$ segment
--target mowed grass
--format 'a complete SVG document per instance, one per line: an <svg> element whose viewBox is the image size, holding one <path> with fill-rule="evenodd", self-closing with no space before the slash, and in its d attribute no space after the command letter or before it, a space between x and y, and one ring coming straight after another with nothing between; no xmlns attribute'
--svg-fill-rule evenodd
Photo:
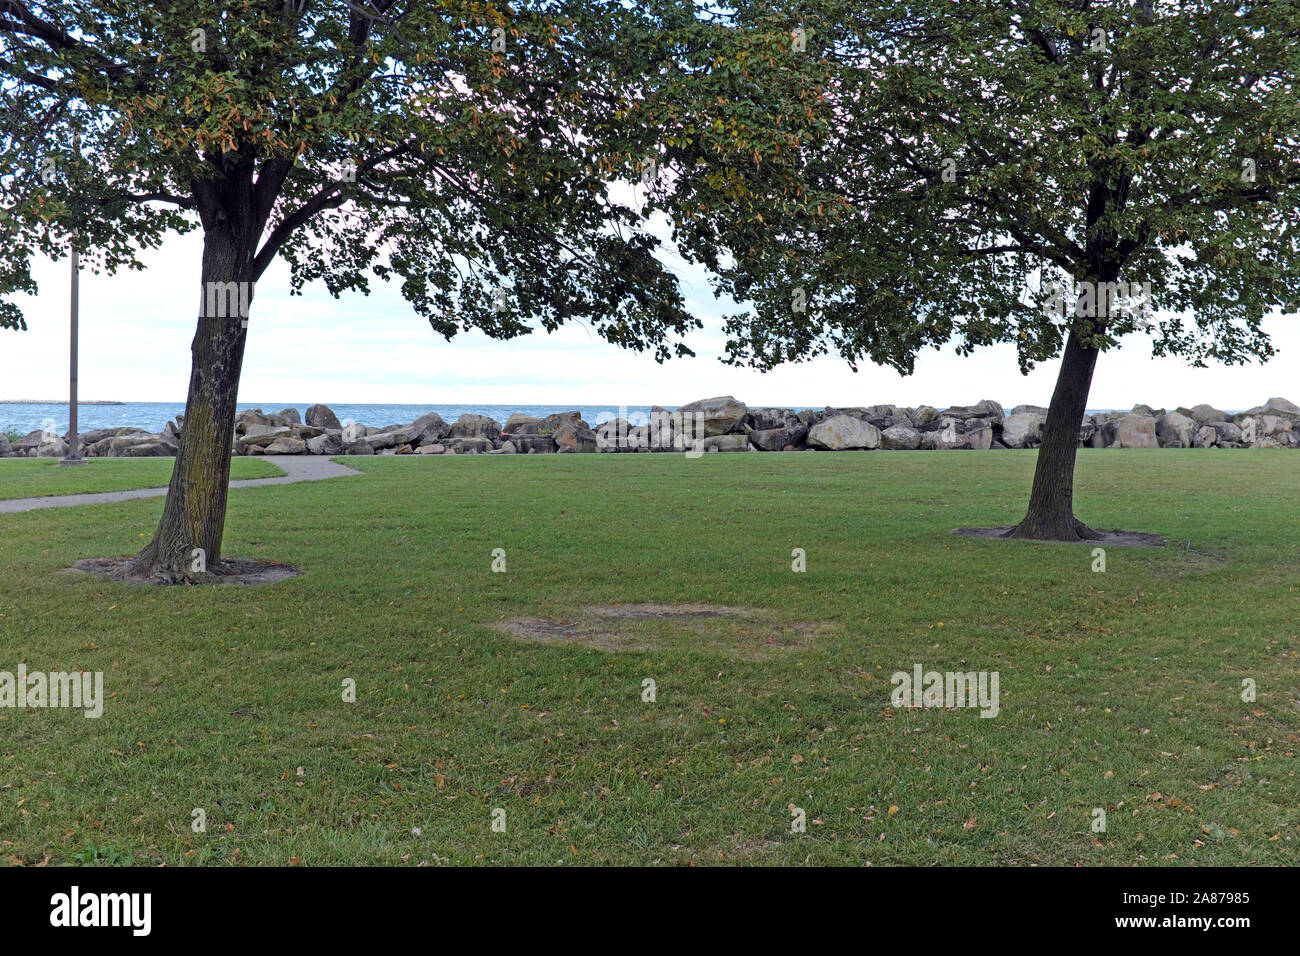
<svg viewBox="0 0 1300 956"><path fill-rule="evenodd" d="M108 492L168 486L173 469L174 458L88 459L87 464L76 466L60 466L57 459L0 459L0 500L59 495ZM237 457L232 460L231 480L282 476L285 472L272 463L249 457Z"/></svg>
<svg viewBox="0 0 1300 956"><path fill-rule="evenodd" d="M153 533L160 499L0 517L0 670L103 670L108 701L99 720L66 710L0 710L0 858L22 863L253 864L1292 864L1299 862L1300 560L1296 516L1300 455L1290 451L1088 450L1079 454L1078 515L1093 526L1163 533L1166 549L1109 549L1104 573L1094 572L1091 546L979 541L948 534L956 526L1010 524L1022 514L1035 458L1032 452L569 456L346 459L365 476L231 492L225 553L297 563L305 576L260 588L136 588L61 570L80 557L130 553ZM770 644L744 620L634 622L635 650L521 640L492 627L508 617L577 621L583 608L643 602L748 607L795 642ZM1001 713L892 707L890 675L921 663L926 670L998 671ZM792 572L792 548L806 550L807 572ZM806 814L806 832L792 832L793 806ZM494 548L506 550L506 571L492 572ZM1255 681L1257 700L1242 701L1243 679ZM206 832L193 831L195 808L205 810ZM356 703L343 702L345 681L355 681Z"/></svg>

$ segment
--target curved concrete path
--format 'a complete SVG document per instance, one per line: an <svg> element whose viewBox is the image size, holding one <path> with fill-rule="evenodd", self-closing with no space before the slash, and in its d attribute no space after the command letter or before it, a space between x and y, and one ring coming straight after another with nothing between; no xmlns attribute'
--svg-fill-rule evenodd
<svg viewBox="0 0 1300 956"><path fill-rule="evenodd" d="M231 488L286 484L364 474L359 471L321 456L269 456L257 456L281 468L286 474L281 477L236 480L228 482ZM150 488L99 493L65 495L5 500L0 501L0 514L24 512L46 508L65 507L125 501L134 499L166 496L167 487Z"/></svg>

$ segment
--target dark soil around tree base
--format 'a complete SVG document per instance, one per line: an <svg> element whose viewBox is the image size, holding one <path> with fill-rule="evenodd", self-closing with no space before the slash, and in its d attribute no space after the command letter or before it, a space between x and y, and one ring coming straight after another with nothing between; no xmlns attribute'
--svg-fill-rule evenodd
<svg viewBox="0 0 1300 956"><path fill-rule="evenodd" d="M1063 544L1076 544L1100 547L1163 547L1166 543L1164 536L1156 534L1108 529L1093 529L1096 538L1065 540L1049 540L1018 538L1011 538L1006 535L1016 526L985 527L965 527L952 529L951 534L988 540L1013 541L1026 541L1032 543Z"/></svg>
<svg viewBox="0 0 1300 956"><path fill-rule="evenodd" d="M93 573L119 582L131 584L147 584L163 586L193 583L208 585L250 585L271 583L299 576L303 573L302 569L289 565L275 562L236 558L224 559L212 566L195 582L158 577L146 578L132 577L128 573L133 556L82 559L66 570Z"/></svg>

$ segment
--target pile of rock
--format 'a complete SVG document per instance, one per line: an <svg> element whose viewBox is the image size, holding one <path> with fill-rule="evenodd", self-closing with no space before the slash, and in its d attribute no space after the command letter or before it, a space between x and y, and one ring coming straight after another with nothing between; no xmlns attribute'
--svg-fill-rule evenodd
<svg viewBox="0 0 1300 956"><path fill-rule="evenodd" d="M173 457L177 452L180 432L177 424L170 421L162 433L152 433L138 428L126 427L93 430L79 435L78 448L81 455L89 457ZM37 430L11 443L4 435L0 435L0 457L65 457L68 452L68 435L60 436L48 431Z"/></svg>
<svg viewBox="0 0 1300 956"><path fill-rule="evenodd" d="M467 414L450 424L432 411L411 423L369 427L363 424L342 425L329 407L315 404L302 417L293 407L269 414L257 409L241 412L235 422L233 450L236 455L301 455L508 454L689 451L712 452L757 451L966 449L976 450L1037 448L1041 443L1047 408L1020 404L1008 413L994 400L944 409L882 405L795 411L787 408L751 407L729 395L690 403L673 411L655 406L647 424L633 425L625 419L614 419L592 429L576 411L539 418L514 413L504 425L486 416ZM1079 446L1097 448L1242 447L1300 447L1300 407L1282 398L1271 398L1264 405L1233 415L1204 404L1170 411L1137 405L1131 411L1086 415L1079 426ZM81 435L81 452L90 457L174 457L184 423L180 417L157 434L131 428L103 429ZM58 457L67 453L66 439L38 430L11 444L0 434L0 456Z"/></svg>
<svg viewBox="0 0 1300 956"><path fill-rule="evenodd" d="M1080 435L1081 444L1093 447L1209 447L1232 448L1255 447L1300 447L1300 408L1283 398L1270 398L1265 404L1236 414L1230 414L1205 404L1169 411L1138 405L1130 413L1110 413L1085 419Z"/></svg>
<svg viewBox="0 0 1300 956"><path fill-rule="evenodd" d="M596 435L576 411L539 418L518 414L512 415L504 426L488 416L466 414L450 424L433 411L409 423L371 427L358 423L343 427L328 406L316 405L307 409L304 422L298 420L294 408L267 415L259 409L242 412L236 422L234 451L241 455L311 454L332 455L476 454L556 453L596 452Z"/></svg>

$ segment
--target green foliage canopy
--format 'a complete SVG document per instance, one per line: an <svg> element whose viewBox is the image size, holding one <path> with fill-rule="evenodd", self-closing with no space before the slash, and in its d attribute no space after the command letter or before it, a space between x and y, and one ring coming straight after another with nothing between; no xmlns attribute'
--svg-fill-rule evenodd
<svg viewBox="0 0 1300 956"><path fill-rule="evenodd" d="M178 231L225 228L246 252L246 274L255 281L278 255L289 263L294 292L319 279L332 294L368 290L373 278L398 281L405 299L445 337L474 327L500 339L583 320L611 342L664 357L690 353L679 337L700 324L686 312L675 280L655 256L660 242L644 228L643 212L608 186L646 153L645 132L629 121L629 106L661 45L662 25L636 8L610 0L525 0L508 4L463 0L107 0L0 0L0 294L37 291L30 266L35 255L57 257L74 242L95 269L141 268L141 253ZM0 326L25 327L17 304L0 299Z"/></svg>
<svg viewBox="0 0 1300 956"><path fill-rule="evenodd" d="M1151 284L1150 308L1163 314L1153 333L1155 353L1232 363L1273 354L1260 320L1271 310L1300 308L1300 107L1293 83L1300 70L1300 6L1292 0L1224 4L1175 0L1009 0L1005 3L929 0L865 4L840 0L738 2L727 18L736 26L781 37L781 50L744 66L750 117L733 104L689 98L690 84L660 85L663 102L693 102L692 121L704 138L678 156L679 175L660 199L684 252L718 270L718 289L753 308L728 320L729 360L765 368L834 351L856 366L864 358L910 373L919 349L954 341L959 352L1002 341L1017 345L1022 370L1059 353L1068 331L1090 348L1112 348L1139 320L1133 313L1053 317L1045 307L1051 285L1111 281ZM788 126L786 141L746 157L735 148L737 120L759 141ZM717 156L729 156L733 171L718 170Z"/></svg>

